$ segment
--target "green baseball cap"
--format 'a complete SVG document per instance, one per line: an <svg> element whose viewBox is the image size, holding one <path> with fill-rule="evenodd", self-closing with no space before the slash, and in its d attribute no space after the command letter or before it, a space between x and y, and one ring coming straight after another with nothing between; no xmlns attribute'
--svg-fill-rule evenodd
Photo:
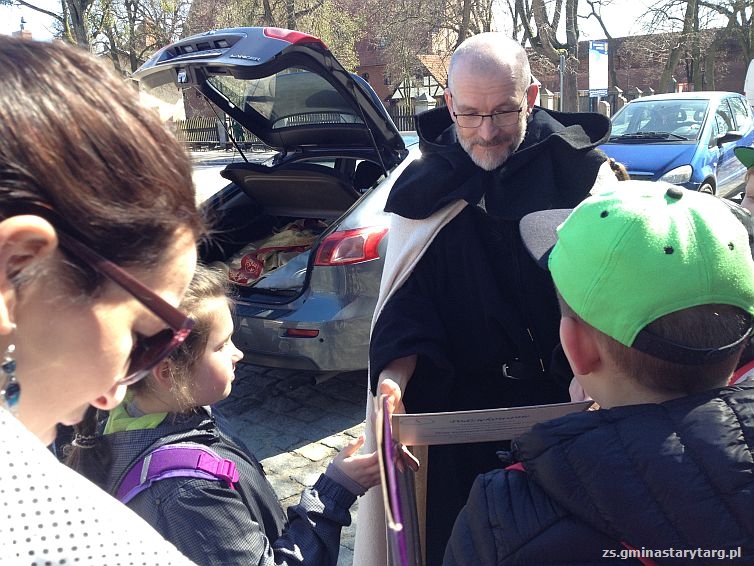
<svg viewBox="0 0 754 566"><path fill-rule="evenodd" d="M712 349L695 349L670 342L645 331L645 327L666 314L705 304L726 304L739 307L754 317L754 266L748 233L742 222L732 221L731 208L716 197L684 189L667 183L632 180L615 183L609 191L589 197L573 210L551 210L530 214L521 221L521 235L531 254L542 262L546 257L556 287L570 307L586 322L625 345L666 360L690 365L706 363L726 356L741 345L751 332L751 328L735 343Z"/></svg>
<svg viewBox="0 0 754 566"><path fill-rule="evenodd" d="M734 148L734 154L739 160L747 169L754 166L754 148L750 147L742 146Z"/></svg>

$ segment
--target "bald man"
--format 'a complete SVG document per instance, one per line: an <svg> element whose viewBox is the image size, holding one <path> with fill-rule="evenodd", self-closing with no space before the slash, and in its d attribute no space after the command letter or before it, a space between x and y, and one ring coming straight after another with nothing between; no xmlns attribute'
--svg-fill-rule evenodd
<svg viewBox="0 0 754 566"><path fill-rule="evenodd" d="M373 395L382 387L400 388L406 413L494 408L569 401L568 386L572 373L558 350L559 312L549 273L538 268L522 245L517 226L523 215L542 209L574 207L598 184L616 182L603 153L595 148L609 137L610 121L600 114L554 112L535 106L539 89L532 79L527 54L519 44L499 33L484 33L467 39L452 55L444 98L446 105L415 117L423 156L408 167L391 191L385 210L393 215L380 295L374 317L370 351L370 387ZM503 465L495 452L509 450L509 442L429 447L427 466L426 547L427 565L440 564L456 516L477 474ZM375 545L375 534L385 533L372 513L380 505L378 491L360 503L354 564L385 564Z"/></svg>

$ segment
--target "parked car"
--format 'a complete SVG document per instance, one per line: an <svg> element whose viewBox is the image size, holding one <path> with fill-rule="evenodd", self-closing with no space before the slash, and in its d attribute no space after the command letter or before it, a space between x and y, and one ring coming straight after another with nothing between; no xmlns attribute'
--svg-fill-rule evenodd
<svg viewBox="0 0 754 566"><path fill-rule="evenodd" d="M237 28L212 31L185 39L160 50L134 74L146 99L178 120L193 111L225 113L278 152L267 164L243 161L226 165L221 174L230 183L203 203L213 220L213 235L199 248L202 260L226 268L237 292L237 329L233 339L245 355L244 361L263 366L312 372L319 377L366 368L371 320L378 293L388 229L388 216L382 211L392 183L405 166L419 155L416 135L398 132L384 106L366 81L344 69L319 39L299 32L272 28Z"/></svg>
<svg viewBox="0 0 754 566"><path fill-rule="evenodd" d="M751 106L743 95L730 92L688 92L654 95L633 99L611 117L612 131L608 142L600 146L607 154L625 165L632 179L661 180L680 185L686 188L730 198L743 190L745 170L733 154L733 149L738 145L754 146L754 123Z"/></svg>

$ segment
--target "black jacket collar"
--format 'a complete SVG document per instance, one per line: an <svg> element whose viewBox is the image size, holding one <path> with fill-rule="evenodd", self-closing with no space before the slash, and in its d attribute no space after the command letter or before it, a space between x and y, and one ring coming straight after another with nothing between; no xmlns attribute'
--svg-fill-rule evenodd
<svg viewBox="0 0 754 566"><path fill-rule="evenodd" d="M487 172L476 166L457 141L451 118L446 107L440 107L416 116L415 121L420 140L422 158L410 165L396 182L388 199L385 210L409 218L425 218L450 203L461 199L473 204L477 203L491 183L501 183L509 176L534 160L545 150L561 148L573 151L587 151L606 141L610 132L610 120L604 116L594 113L563 113L536 107L528 124L525 139L516 152L498 170Z"/></svg>

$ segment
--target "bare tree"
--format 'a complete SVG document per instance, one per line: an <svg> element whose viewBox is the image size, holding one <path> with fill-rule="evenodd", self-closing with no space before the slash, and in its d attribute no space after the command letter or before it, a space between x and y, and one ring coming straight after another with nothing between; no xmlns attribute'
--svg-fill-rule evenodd
<svg viewBox="0 0 754 566"><path fill-rule="evenodd" d="M385 70L387 76L393 84L401 84L410 91L421 68L419 55L433 52L433 37L447 39L447 31L442 27L444 11L443 3L438 0L398 0L394 2L386 3L381 0L366 0L363 10L365 22L365 36L371 43L371 47L384 56ZM443 43L447 47L448 41Z"/></svg>
<svg viewBox="0 0 754 566"><path fill-rule="evenodd" d="M563 111L578 111L578 91L577 72L579 66L578 0L555 0L551 2L540 0L516 0L513 12L514 20L513 25L515 36L524 46L528 43L537 54L554 65L560 66L561 56L564 62L563 77L563 91L561 95ZM557 33L564 15L565 42L558 40ZM522 36L518 36L520 30Z"/></svg>
<svg viewBox="0 0 754 566"><path fill-rule="evenodd" d="M724 18L726 22L724 36L737 42L741 47L746 61L754 60L754 5L751 1L743 0L721 0L717 1L703 0L698 0L700 5L710 12Z"/></svg>
<svg viewBox="0 0 754 566"><path fill-rule="evenodd" d="M684 70L683 81L694 85L694 90L714 89L715 73L724 69L727 63L719 59L717 54L722 43L732 38L739 42L746 56L750 58L752 53L752 14L754 7L751 2L744 0L658 0L641 18L645 23L644 27L648 34L664 35L670 40L667 46L667 54L660 81L661 90L670 90L674 83L674 74L680 65Z"/></svg>
<svg viewBox="0 0 754 566"><path fill-rule="evenodd" d="M482 33L492 31L493 8L494 0L462 0L454 2L445 2L445 11L443 19L440 24L442 28L448 30L455 39L454 48L461 44L468 37Z"/></svg>
<svg viewBox="0 0 754 566"><path fill-rule="evenodd" d="M189 12L190 0L97 0L92 6L89 13L89 32L92 38L92 45L95 51L108 55L114 67L127 76L137 69L154 51L184 36L186 22Z"/></svg>
<svg viewBox="0 0 754 566"><path fill-rule="evenodd" d="M0 5L18 5L42 14L53 19L59 30L59 35L64 41L84 47L89 47L91 37L88 30L87 19L88 12L94 0L60 0L60 12L54 12L26 0L0 0Z"/></svg>
<svg viewBox="0 0 754 566"><path fill-rule="evenodd" d="M596 20L600 26L604 34L606 39L611 40L613 37L606 25L602 16L602 10L608 7L614 7L615 3L611 0L584 0L589 7L589 11L586 15L578 16L586 20L592 18Z"/></svg>

